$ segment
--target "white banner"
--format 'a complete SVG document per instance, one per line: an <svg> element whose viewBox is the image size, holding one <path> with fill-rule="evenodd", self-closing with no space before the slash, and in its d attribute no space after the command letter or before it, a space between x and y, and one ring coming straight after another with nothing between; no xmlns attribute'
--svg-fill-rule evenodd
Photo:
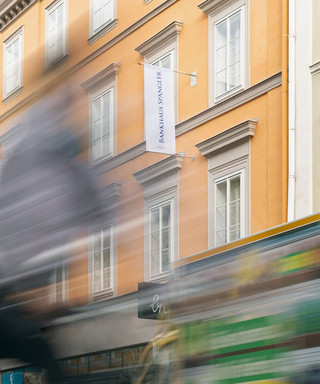
<svg viewBox="0 0 320 384"><path fill-rule="evenodd" d="M169 154L176 154L175 143L175 119L174 96L174 76L173 71L155 66L146 64L144 64L144 99L145 121L146 147L147 151L164 153Z"/></svg>

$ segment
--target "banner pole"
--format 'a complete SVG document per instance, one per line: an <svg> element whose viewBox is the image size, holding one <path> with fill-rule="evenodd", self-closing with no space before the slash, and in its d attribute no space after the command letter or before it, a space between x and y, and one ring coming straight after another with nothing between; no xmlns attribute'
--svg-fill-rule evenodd
<svg viewBox="0 0 320 384"><path fill-rule="evenodd" d="M191 73L175 70L171 69L167 69L169 70L176 73L187 75L189 76L196 77L196 73ZM144 63L140 62L137 64L141 65L145 65L148 63ZM149 65L151 65L150 63Z"/></svg>

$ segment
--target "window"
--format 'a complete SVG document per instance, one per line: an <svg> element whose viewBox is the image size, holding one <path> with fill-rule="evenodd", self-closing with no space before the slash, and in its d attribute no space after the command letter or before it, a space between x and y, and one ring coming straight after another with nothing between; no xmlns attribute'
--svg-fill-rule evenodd
<svg viewBox="0 0 320 384"><path fill-rule="evenodd" d="M206 0L198 7L209 16L209 104L212 105L241 90L248 87L249 79L248 37L249 35L248 6L249 0L226 0L222 2L218 2L215 0Z"/></svg>
<svg viewBox="0 0 320 384"><path fill-rule="evenodd" d="M134 175L138 182L144 187L145 237L145 281L160 281L165 279L171 274L172 268L172 264L178 257L178 173L182 166L183 158L171 156L134 173Z"/></svg>
<svg viewBox="0 0 320 384"><path fill-rule="evenodd" d="M61 260L61 264L55 267L54 270L51 280L52 282L50 292L50 300L54 303L63 302L67 300L67 276L68 276L66 260L66 256Z"/></svg>
<svg viewBox="0 0 320 384"><path fill-rule="evenodd" d="M214 23L214 74L215 82L214 80L215 99L217 99L228 92L231 92L243 86L243 43L242 20L243 8L240 8L230 15Z"/></svg>
<svg viewBox="0 0 320 384"><path fill-rule="evenodd" d="M158 33L139 45L135 50L142 56L143 56L146 63L174 70L178 68L178 37L182 28L182 22L174 21ZM175 115L176 123L178 120L178 80L177 76L174 76L175 98Z"/></svg>
<svg viewBox="0 0 320 384"><path fill-rule="evenodd" d="M150 229L150 261L150 276L153 277L162 273L170 270L171 266L173 247L172 245L173 233L172 217L173 213L173 205L172 201L170 201L151 208L149 212L150 217L149 221Z"/></svg>
<svg viewBox="0 0 320 384"><path fill-rule="evenodd" d="M215 223L214 227L215 233L215 245L217 246L222 245L231 241L234 241L242 237L243 229L242 219L243 211L242 205L243 201L243 193L241 189L243 184L242 177L243 179L243 171L234 174L214 181L214 197Z"/></svg>
<svg viewBox="0 0 320 384"><path fill-rule="evenodd" d="M60 0L53 3L50 7L46 9L46 66L49 67L54 64L55 64L65 57L67 52L67 42L66 19L66 0Z"/></svg>
<svg viewBox="0 0 320 384"><path fill-rule="evenodd" d="M209 248L222 245L249 235L250 227L250 163L251 139L254 135L257 124L257 119L245 121L205 140L196 145L202 155L208 157L208 214L209 218L208 223L208 244Z"/></svg>
<svg viewBox="0 0 320 384"><path fill-rule="evenodd" d="M90 35L94 35L108 25L114 20L115 16L115 0L91 0L91 23L92 23Z"/></svg>
<svg viewBox="0 0 320 384"><path fill-rule="evenodd" d="M23 38L23 30L21 27L14 35L4 42L4 90L3 88L4 99L21 89L22 85L22 72Z"/></svg>
<svg viewBox="0 0 320 384"><path fill-rule="evenodd" d="M112 138L113 132L112 128L113 124L113 112L112 114L113 106L113 88L109 88L103 93L96 96L92 98L91 105L91 138L92 160L95 161L99 159L103 158L107 156L111 156L113 152L112 143Z"/></svg>
<svg viewBox="0 0 320 384"><path fill-rule="evenodd" d="M89 93L89 137L90 143L89 142L91 162L97 162L109 158L115 154L116 142L116 80L117 74L120 68L120 63L113 63L88 80L80 85Z"/></svg>
<svg viewBox="0 0 320 384"><path fill-rule="evenodd" d="M174 50L172 50L159 57L150 64L152 64L159 67L169 69L174 69Z"/></svg>
<svg viewBox="0 0 320 384"><path fill-rule="evenodd" d="M112 270L113 266L112 255L112 244L111 227L107 227L93 232L93 294L108 291L112 291L113 287L113 275Z"/></svg>

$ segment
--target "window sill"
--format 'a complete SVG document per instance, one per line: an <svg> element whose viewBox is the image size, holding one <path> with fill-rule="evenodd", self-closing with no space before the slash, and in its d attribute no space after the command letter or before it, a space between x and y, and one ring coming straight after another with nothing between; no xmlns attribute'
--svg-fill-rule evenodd
<svg viewBox="0 0 320 384"><path fill-rule="evenodd" d="M150 282L159 283L163 283L168 282L169 279L172 278L173 274L173 271L171 270L167 272L166 272L150 277Z"/></svg>
<svg viewBox="0 0 320 384"><path fill-rule="evenodd" d="M5 105L9 103L12 100L23 92L23 86L18 87L20 88L15 89L15 90L10 92L2 101L3 105Z"/></svg>
<svg viewBox="0 0 320 384"><path fill-rule="evenodd" d="M221 95L217 97L215 97L213 105L216 105L235 95L240 93L244 91L247 88L243 85L241 85L233 89L228 91Z"/></svg>
<svg viewBox="0 0 320 384"><path fill-rule="evenodd" d="M93 167L105 162L109 161L110 160L115 156L111 154L95 159L94 161L91 157L91 164Z"/></svg>
<svg viewBox="0 0 320 384"><path fill-rule="evenodd" d="M105 34L117 26L118 19L114 19L109 22L103 27L93 34L92 35L88 40L88 42L90 45L96 41Z"/></svg>
<svg viewBox="0 0 320 384"><path fill-rule="evenodd" d="M101 291L99 292L93 293L92 300L93 302L102 301L109 298L114 297L114 291L110 289L110 290Z"/></svg>
<svg viewBox="0 0 320 384"><path fill-rule="evenodd" d="M68 60L69 56L67 54L53 61L46 64L44 73L46 74L49 73L62 65Z"/></svg>

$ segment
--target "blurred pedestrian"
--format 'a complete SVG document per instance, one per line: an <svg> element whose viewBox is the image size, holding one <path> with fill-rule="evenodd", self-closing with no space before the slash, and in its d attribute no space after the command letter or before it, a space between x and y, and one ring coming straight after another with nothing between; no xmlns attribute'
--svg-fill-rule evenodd
<svg viewBox="0 0 320 384"><path fill-rule="evenodd" d="M48 369L50 383L57 383L61 381L61 374L49 343L41 336L41 325L32 307L20 301L26 291L36 292L49 284L50 276L60 257L59 250L67 243L70 233L81 225L86 225L102 216L103 208L97 186L87 167L76 158L80 153L80 145L75 133L67 127L68 108L71 100L70 95L65 89L59 92L51 92L48 98L43 99L32 108L29 114L27 133L3 167L0 186L0 351L0 357L17 357L24 361ZM49 251L55 256L50 264L38 263L27 263L32 259L41 260L40 256Z"/></svg>

